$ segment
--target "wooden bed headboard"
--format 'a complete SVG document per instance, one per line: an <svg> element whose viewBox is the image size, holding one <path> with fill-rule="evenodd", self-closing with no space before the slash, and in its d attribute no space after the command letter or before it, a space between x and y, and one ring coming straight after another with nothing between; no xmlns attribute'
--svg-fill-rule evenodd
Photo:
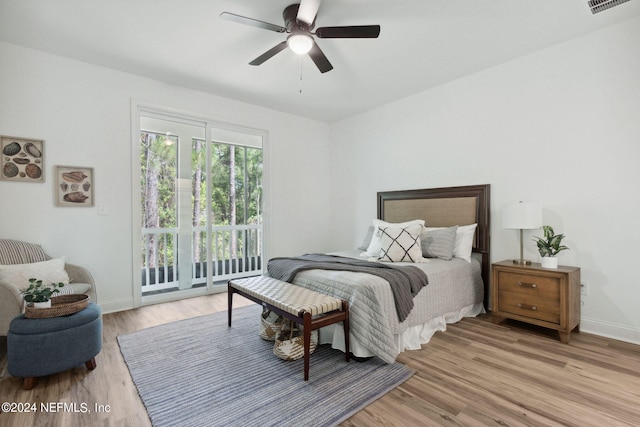
<svg viewBox="0 0 640 427"><path fill-rule="evenodd" d="M389 222L403 222L418 219L424 219L427 227L445 227L478 223L474 240L473 252L481 254L482 277L484 285L484 303L487 310L490 285L490 184L480 185L426 189L377 192L377 218Z"/></svg>

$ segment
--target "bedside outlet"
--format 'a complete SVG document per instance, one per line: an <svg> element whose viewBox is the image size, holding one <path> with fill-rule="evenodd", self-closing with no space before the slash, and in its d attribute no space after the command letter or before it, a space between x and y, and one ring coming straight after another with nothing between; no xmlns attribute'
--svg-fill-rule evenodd
<svg viewBox="0 0 640 427"><path fill-rule="evenodd" d="M581 282L580 287L580 294L584 296L587 296L589 293L589 287L587 282Z"/></svg>

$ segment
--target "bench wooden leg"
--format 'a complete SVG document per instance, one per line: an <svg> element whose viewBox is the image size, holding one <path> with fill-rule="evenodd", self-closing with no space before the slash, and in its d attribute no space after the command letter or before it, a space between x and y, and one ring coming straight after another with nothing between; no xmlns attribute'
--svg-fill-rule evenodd
<svg viewBox="0 0 640 427"><path fill-rule="evenodd" d="M343 328L345 339L345 347L346 361L349 362L350 360L350 341L349 318L349 303L346 301L342 301L342 310L344 313Z"/></svg>
<svg viewBox="0 0 640 427"><path fill-rule="evenodd" d="M234 288L230 285L232 284L228 283L228 326L231 327L232 319L232 307Z"/></svg>
<svg viewBox="0 0 640 427"><path fill-rule="evenodd" d="M309 377L310 351L310 344L312 328L311 323L312 318L311 313L305 312L303 316L304 338L304 380L307 381Z"/></svg>

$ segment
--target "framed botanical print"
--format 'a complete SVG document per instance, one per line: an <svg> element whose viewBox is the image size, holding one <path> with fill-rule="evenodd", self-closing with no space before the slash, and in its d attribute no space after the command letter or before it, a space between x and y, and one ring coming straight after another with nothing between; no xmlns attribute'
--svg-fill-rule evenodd
<svg viewBox="0 0 640 427"><path fill-rule="evenodd" d="M2 169L0 175L0 179L12 181L35 182L44 182L44 141L24 138L5 136L0 136L0 148L2 155L1 159Z"/></svg>
<svg viewBox="0 0 640 427"><path fill-rule="evenodd" d="M67 207L73 206L78 207L91 207L95 205L94 196L94 177L93 168L88 167L56 166L56 206Z"/></svg>

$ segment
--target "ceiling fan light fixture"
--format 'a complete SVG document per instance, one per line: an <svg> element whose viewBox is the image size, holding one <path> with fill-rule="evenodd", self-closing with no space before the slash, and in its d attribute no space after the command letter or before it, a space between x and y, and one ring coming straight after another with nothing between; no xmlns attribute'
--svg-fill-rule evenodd
<svg viewBox="0 0 640 427"><path fill-rule="evenodd" d="M310 51L313 46L313 40L311 36L307 34L303 33L294 33L289 35L287 39L287 44L290 49L295 53L301 55L306 54Z"/></svg>
<svg viewBox="0 0 640 427"><path fill-rule="evenodd" d="M227 20L279 33L288 33L288 37L250 62L250 66L258 66L288 48L298 55L308 55L321 73L325 73L333 69L332 65L316 42L314 38L325 39L357 38L361 39L376 38L380 35L380 25L333 26L316 28L314 33L316 16L322 0L299 0L299 2L291 4L284 9L282 14L284 26L277 25L251 18L227 12L220 13L221 18ZM628 0L592 0L596 1L630 1Z"/></svg>

